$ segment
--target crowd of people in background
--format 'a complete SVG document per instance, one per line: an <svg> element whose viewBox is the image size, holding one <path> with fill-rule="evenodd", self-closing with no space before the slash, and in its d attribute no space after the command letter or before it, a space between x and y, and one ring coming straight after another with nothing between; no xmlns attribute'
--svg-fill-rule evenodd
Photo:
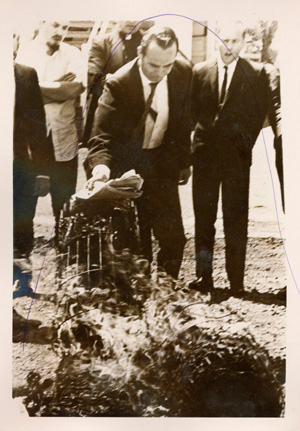
<svg viewBox="0 0 300 431"><path fill-rule="evenodd" d="M178 186L186 184L192 173L193 197L195 220L195 246L196 278L188 285L204 294L214 289L213 274L213 256L215 229L220 187L221 192L226 252L226 269L230 286L228 294L243 297L248 223L250 171L253 147L267 117L273 129L277 168L283 192L283 179L280 94L278 70L272 65L252 61L240 55L245 43L245 28L241 22L220 23L216 32L218 41L215 56L192 67L190 61L179 57L179 40L172 28L133 21L120 21L112 32L94 38L89 52L87 77L86 78L80 50L63 42L69 22L40 22L38 34L33 40L19 45L18 37L14 37L15 75L14 148L14 280L18 280L19 295L30 295L30 256L34 243L33 221L38 197L50 192L54 217L58 220L61 208L75 192L78 162L78 131L76 125L76 101L86 87L89 101L82 140L89 150L84 165L90 185L118 177L132 168L144 179L142 196L136 200L141 244L141 255L151 263L153 259L152 242L153 234L158 243L157 265L166 273L175 286L181 266L186 241L181 212Z"/></svg>

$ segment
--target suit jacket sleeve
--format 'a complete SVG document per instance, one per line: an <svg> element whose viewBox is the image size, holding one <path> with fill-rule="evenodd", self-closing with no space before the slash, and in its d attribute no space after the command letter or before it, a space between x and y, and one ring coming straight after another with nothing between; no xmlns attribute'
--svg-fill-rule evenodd
<svg viewBox="0 0 300 431"><path fill-rule="evenodd" d="M48 157L50 153L49 145L46 136L46 129L45 116L42 96L39 85L36 71L32 68L18 64L15 64L15 79L16 83L15 104L14 127L14 157L26 161L30 161L35 173L38 174L47 174Z"/></svg>
<svg viewBox="0 0 300 431"><path fill-rule="evenodd" d="M107 72L107 63L111 54L111 50L108 41L107 37L96 37L93 41L89 52L88 67L88 87L89 89L93 86L92 90L93 94L101 95L104 82L105 76Z"/></svg>
<svg viewBox="0 0 300 431"><path fill-rule="evenodd" d="M275 138L279 138L281 135L281 111L280 88L280 77L279 72L277 68L270 64L266 64L265 67L268 79L268 107L267 105L268 113L268 117L269 121L274 133Z"/></svg>
<svg viewBox="0 0 300 431"><path fill-rule="evenodd" d="M185 102L182 108L182 120L180 124L181 128L180 129L180 134L181 146L182 152L180 157L179 166L180 169L185 169L191 165L191 93L192 71L190 67L189 70L187 80L187 92L185 98Z"/></svg>
<svg viewBox="0 0 300 431"><path fill-rule="evenodd" d="M169 122L167 131L164 140L169 149L170 155L169 164L173 164L173 171L183 169L189 167L191 163L191 106L190 94L191 90L192 71L190 66L184 61L176 60L172 70L168 76L169 88Z"/></svg>
<svg viewBox="0 0 300 431"><path fill-rule="evenodd" d="M91 47L89 53L88 65L88 69L89 73L96 75L100 74L102 72L108 57L107 52L107 46L106 39L102 37L97 37L93 39Z"/></svg>
<svg viewBox="0 0 300 431"><path fill-rule="evenodd" d="M205 61L207 62L199 63L194 66L191 88L191 114L192 128L195 128L194 141L193 145L195 148L195 144L200 145L205 142L210 132L210 130L213 125L218 107L218 96L217 83L211 84L211 73L216 74L217 65L212 61Z"/></svg>
<svg viewBox="0 0 300 431"><path fill-rule="evenodd" d="M89 152L84 164L87 171L87 175L90 176L93 168L99 164L103 164L111 168L111 163L113 156L113 151L116 141L119 141L118 137L122 121L121 96L122 90L117 80L111 78L105 85L103 93L100 99L94 122L96 136L89 141Z"/></svg>
<svg viewBox="0 0 300 431"><path fill-rule="evenodd" d="M197 74L197 70L196 65L193 70L193 76L191 86L191 114L192 128L195 128L197 122L199 117L199 111L201 108L201 98L202 92L200 88L199 87L199 82Z"/></svg>
<svg viewBox="0 0 300 431"><path fill-rule="evenodd" d="M39 85L36 71L32 68L31 93L30 97L31 103L31 109L29 113L29 124L28 129L30 133L29 145L32 159L36 174L47 174L48 169L49 153L50 150L48 142L46 138L46 124L43 100Z"/></svg>

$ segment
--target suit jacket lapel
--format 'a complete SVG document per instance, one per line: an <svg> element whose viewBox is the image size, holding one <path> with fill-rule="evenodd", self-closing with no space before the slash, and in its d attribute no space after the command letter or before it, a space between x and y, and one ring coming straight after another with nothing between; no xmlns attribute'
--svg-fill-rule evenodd
<svg viewBox="0 0 300 431"><path fill-rule="evenodd" d="M218 99L218 70L217 63L218 62L214 61L209 70L209 80L211 88L211 91L216 100L217 103Z"/></svg>
<svg viewBox="0 0 300 431"><path fill-rule="evenodd" d="M175 113L174 111L174 107L178 105L176 105L175 97L176 93L175 92L176 79L175 78L174 67L176 67L175 63L172 70L169 74L167 78L168 92L169 113L168 126L168 130L171 124L175 124L173 122L174 115Z"/></svg>
<svg viewBox="0 0 300 431"><path fill-rule="evenodd" d="M222 110L234 93L237 88L241 85L243 78L243 71L241 67L241 59L239 59L236 65L230 84L225 96L224 103L221 109Z"/></svg>
<svg viewBox="0 0 300 431"><path fill-rule="evenodd" d="M130 94L128 95L130 100L132 101L130 109L133 109L132 115L133 113L137 125L145 109L145 105L144 94L143 88L138 66L138 62L136 59L131 71L130 77L131 83L128 88L129 88Z"/></svg>
<svg viewBox="0 0 300 431"><path fill-rule="evenodd" d="M217 62L218 61L214 60L212 65L211 66L208 70L208 74L209 84L211 88L212 100L211 102L214 107L213 109L214 115L218 115L219 104L219 100L218 79L218 69Z"/></svg>

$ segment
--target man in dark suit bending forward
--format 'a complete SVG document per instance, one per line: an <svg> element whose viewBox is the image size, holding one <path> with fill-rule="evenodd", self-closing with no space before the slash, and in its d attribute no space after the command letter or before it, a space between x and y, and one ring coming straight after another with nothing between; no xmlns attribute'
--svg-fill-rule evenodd
<svg viewBox="0 0 300 431"><path fill-rule="evenodd" d="M141 237L142 253L148 260L152 262L151 230L159 242L158 265L176 280L182 260L184 246L186 241L183 228L178 190L178 184L186 184L190 175L190 133L189 100L191 77L192 73L190 67L185 63L176 59L178 48L178 41L173 29L153 26L144 36L138 51L138 58L124 66L107 81L96 113L95 122L97 129L96 136L89 141L89 152L86 162L86 168L92 175L91 181L105 181L110 177L116 177L133 168L144 178L143 195L137 201Z"/></svg>

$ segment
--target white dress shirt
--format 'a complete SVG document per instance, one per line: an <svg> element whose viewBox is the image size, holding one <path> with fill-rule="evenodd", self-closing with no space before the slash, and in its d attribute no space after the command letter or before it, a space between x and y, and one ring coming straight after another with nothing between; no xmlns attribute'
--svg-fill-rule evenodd
<svg viewBox="0 0 300 431"><path fill-rule="evenodd" d="M222 60L220 54L219 52L217 59L218 73L218 83L219 99L221 95L221 91L225 73L225 67L224 69L225 64ZM225 97L226 99L226 94L229 88L237 63L236 59L233 62L226 66L228 67L227 72L227 83L225 91Z"/></svg>
<svg viewBox="0 0 300 431"><path fill-rule="evenodd" d="M150 113L147 116L145 124L145 129L143 145L143 149L152 149L157 147L162 144L165 132L168 126L169 113L168 94L167 76L165 76L158 84L155 91L151 107L157 114L155 122L153 118ZM150 94L151 90L150 81L144 74L140 65L139 70L142 82L143 89L145 102L148 98Z"/></svg>
<svg viewBox="0 0 300 431"><path fill-rule="evenodd" d="M69 45L65 43L61 43L59 49L50 56L46 52L48 48L42 40L38 36L33 40L20 46L17 58L17 62L35 68L40 82L44 81L49 82L55 81L63 75L69 72L72 72L77 76L73 82L78 82L82 83L83 78L82 65L82 57L78 48ZM77 135L76 122L75 99L70 99L60 103L56 102L48 103L44 105L46 115L47 131L48 135L52 132L52 139L54 147L56 161L67 161L71 160L75 157L77 148Z"/></svg>

